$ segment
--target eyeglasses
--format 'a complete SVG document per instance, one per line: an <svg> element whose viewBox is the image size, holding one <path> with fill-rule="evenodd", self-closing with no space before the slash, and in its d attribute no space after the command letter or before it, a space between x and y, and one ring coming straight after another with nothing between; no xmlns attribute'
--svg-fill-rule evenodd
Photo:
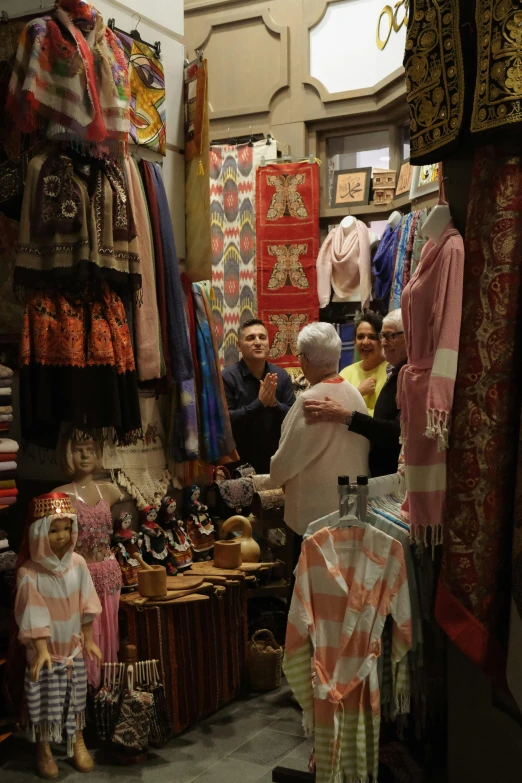
<svg viewBox="0 0 522 783"><path fill-rule="evenodd" d="M384 341L393 343L395 340L399 335L403 335L404 334L403 330L398 332L384 333L380 333L379 335L379 339Z"/></svg>
<svg viewBox="0 0 522 783"><path fill-rule="evenodd" d="M301 353L296 354L296 357L299 361L300 359L300 357L305 357L305 354L301 352Z"/></svg>

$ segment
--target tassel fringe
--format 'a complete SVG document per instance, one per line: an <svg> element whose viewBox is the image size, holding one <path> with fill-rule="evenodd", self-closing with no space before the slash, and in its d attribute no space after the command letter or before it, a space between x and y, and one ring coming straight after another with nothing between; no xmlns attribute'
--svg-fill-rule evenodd
<svg viewBox="0 0 522 783"><path fill-rule="evenodd" d="M54 743L58 744L62 742L64 732L66 727L63 721L56 721L52 722L44 721L37 724L30 724L28 730L28 735L30 742L34 743L39 742ZM74 746L77 734L73 733L72 735L67 735L67 755L70 759L74 754ZM85 711L80 711L76 717L76 730L83 730L86 725Z"/></svg>
<svg viewBox="0 0 522 783"><path fill-rule="evenodd" d="M427 427L425 432L425 436L430 439L437 440L437 445L438 451L444 451L448 448L449 442L449 436L450 414L445 411L441 411L434 409L427 410Z"/></svg>
<svg viewBox="0 0 522 783"><path fill-rule="evenodd" d="M431 545L433 559L435 555L435 547L443 544L443 528L441 524L432 526L426 525L414 525L410 527L410 538L417 547L427 548Z"/></svg>
<svg viewBox="0 0 522 783"><path fill-rule="evenodd" d="M314 737L315 731L314 717L313 713L308 713L303 711L302 722L302 726L305 733L306 738Z"/></svg>
<svg viewBox="0 0 522 783"><path fill-rule="evenodd" d="M128 492L136 502L139 511L152 503L157 502L158 498L155 497L150 500L144 497L140 490L121 469L115 474L114 470L111 470L111 476L114 481ZM161 495L160 499L166 495L169 485L172 480L172 475L168 469L164 469L162 475L161 479L155 482L156 486L156 490L155 495Z"/></svg>

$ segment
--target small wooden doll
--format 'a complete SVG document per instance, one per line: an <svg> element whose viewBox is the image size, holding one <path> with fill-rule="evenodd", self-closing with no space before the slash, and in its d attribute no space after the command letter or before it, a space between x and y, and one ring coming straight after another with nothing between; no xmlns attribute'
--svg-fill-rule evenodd
<svg viewBox="0 0 522 783"><path fill-rule="evenodd" d="M199 486L193 485L188 492L187 513L185 519L186 524L185 526L191 543L194 556L194 561L208 561L212 560L215 537L214 532L214 527L208 513L208 507L199 501L201 491Z"/></svg>
<svg viewBox="0 0 522 783"><path fill-rule="evenodd" d="M163 565L167 571L167 575L172 576L177 574L177 570L176 563L167 546L167 536L165 532L156 521L158 517L158 507L150 505L140 510L141 530L144 540L144 544L143 559L150 565Z"/></svg>
<svg viewBox="0 0 522 783"><path fill-rule="evenodd" d="M163 528L167 536L167 546L171 555L175 558L176 564L179 571L185 570L191 566L193 562L191 544L182 524L182 522L177 515L177 504L174 498L166 496L161 500L160 519Z"/></svg>
<svg viewBox="0 0 522 783"><path fill-rule="evenodd" d="M135 555L141 556L141 541L140 534L130 529L132 521L132 515L128 512L122 512L114 525L114 530L112 538L113 552L119 564L122 574L123 585L122 590L127 593L137 588L138 582L137 574L140 564Z"/></svg>

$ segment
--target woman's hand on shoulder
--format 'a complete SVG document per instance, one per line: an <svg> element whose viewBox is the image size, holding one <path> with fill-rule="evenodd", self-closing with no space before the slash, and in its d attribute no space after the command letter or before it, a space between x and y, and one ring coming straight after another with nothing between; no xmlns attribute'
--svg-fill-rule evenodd
<svg viewBox="0 0 522 783"><path fill-rule="evenodd" d="M305 415L307 423L332 422L345 424L348 416L351 416L352 412L344 407L334 400L326 396L324 400L306 399L304 402Z"/></svg>

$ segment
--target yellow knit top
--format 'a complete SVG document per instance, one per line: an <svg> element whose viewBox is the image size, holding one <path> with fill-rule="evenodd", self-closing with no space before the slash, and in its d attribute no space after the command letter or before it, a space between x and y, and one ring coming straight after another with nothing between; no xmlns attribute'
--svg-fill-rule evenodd
<svg viewBox="0 0 522 783"><path fill-rule="evenodd" d="M369 371L364 371L362 367L362 362L358 362L344 368L340 373L341 376L357 388L362 381L372 378L376 380L376 387L374 393L363 398L368 408L368 415L374 416L374 409L379 395L387 379L386 369L388 364L384 359L377 367Z"/></svg>

